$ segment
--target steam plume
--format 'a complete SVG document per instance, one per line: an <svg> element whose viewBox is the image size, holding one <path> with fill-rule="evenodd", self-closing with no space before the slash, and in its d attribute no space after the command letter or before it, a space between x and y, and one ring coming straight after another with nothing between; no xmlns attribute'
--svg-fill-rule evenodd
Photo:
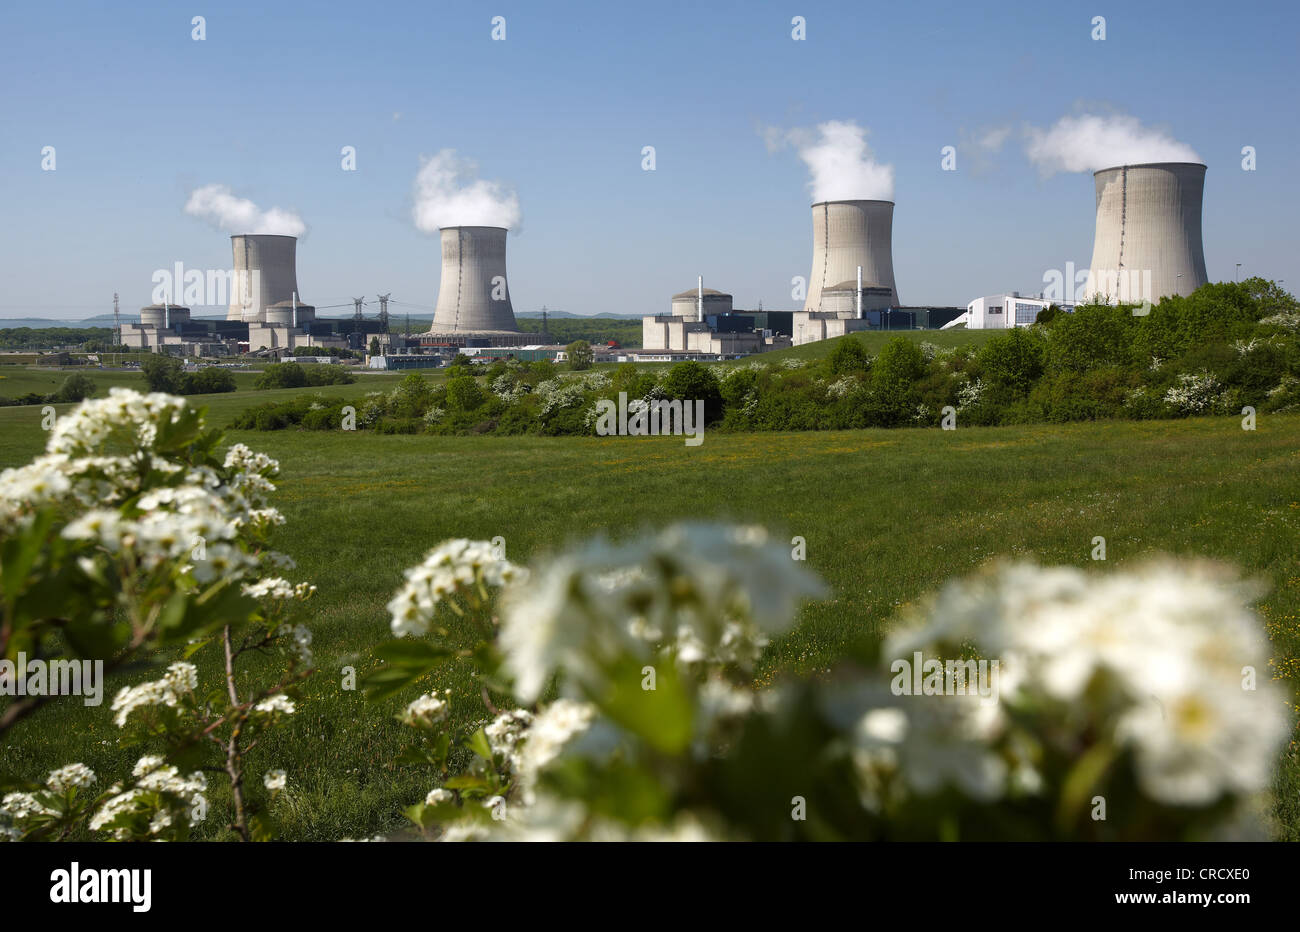
<svg viewBox="0 0 1300 932"><path fill-rule="evenodd" d="M183 210L188 214L200 218L221 230L235 234L272 234L302 236L306 231L306 225L295 211L274 207L263 212L253 201L235 196L227 185L212 184L193 189Z"/></svg>
<svg viewBox="0 0 1300 932"><path fill-rule="evenodd" d="M809 170L809 191L814 201L866 199L893 200L894 175L893 166L877 163L866 140L869 130L852 121L828 121L817 126L815 130L795 129L785 131L768 127L762 131L770 151L792 144Z"/></svg>
<svg viewBox="0 0 1300 932"><path fill-rule="evenodd" d="M1203 162L1194 150L1162 131L1144 126L1134 116L1085 114L1063 117L1049 129L1030 127L1026 129L1026 154L1044 176L1060 172L1092 172L1117 166L1156 162Z"/></svg>
<svg viewBox="0 0 1300 932"><path fill-rule="evenodd" d="M451 226L489 226L516 228L522 218L517 194L502 183L477 179L477 165L471 161L458 158L454 150L444 149L433 156L421 158L421 167L415 179L413 217L418 230L435 234L439 228Z"/></svg>

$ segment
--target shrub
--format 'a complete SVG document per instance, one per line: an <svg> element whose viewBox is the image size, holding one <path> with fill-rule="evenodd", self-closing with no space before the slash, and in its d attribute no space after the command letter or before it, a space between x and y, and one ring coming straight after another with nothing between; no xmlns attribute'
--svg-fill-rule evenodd
<svg viewBox="0 0 1300 932"><path fill-rule="evenodd" d="M837 375L842 375L852 372L865 372L870 366L870 357L862 343L853 336L847 336L837 339L827 359L827 363L832 374Z"/></svg>

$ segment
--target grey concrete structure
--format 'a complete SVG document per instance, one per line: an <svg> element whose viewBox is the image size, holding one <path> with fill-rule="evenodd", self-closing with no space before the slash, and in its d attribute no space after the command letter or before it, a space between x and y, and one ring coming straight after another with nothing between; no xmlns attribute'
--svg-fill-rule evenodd
<svg viewBox="0 0 1300 932"><path fill-rule="evenodd" d="M474 333L518 333L506 279L506 229L501 227L463 226L441 228L442 267L438 297L430 334L451 335Z"/></svg>
<svg viewBox="0 0 1300 932"><path fill-rule="evenodd" d="M1096 228L1093 255L1085 295L1089 299L1098 294L1111 303L1150 300L1154 302L1168 295L1186 295L1207 282L1202 239L1202 206L1206 166L1198 163L1151 163L1103 169L1095 173L1096 201Z"/></svg>
<svg viewBox="0 0 1300 932"><path fill-rule="evenodd" d="M296 237L284 235L245 234L231 236L235 276L231 286L232 294L227 319L251 322L266 320L266 310L274 304L293 301L298 289L296 278Z"/></svg>
<svg viewBox="0 0 1300 932"><path fill-rule="evenodd" d="M191 318L191 313L189 308L177 306L169 306L167 309L167 326L174 330L179 326L188 323Z"/></svg>
<svg viewBox="0 0 1300 932"><path fill-rule="evenodd" d="M140 314L140 325L144 327L149 327L162 328L166 327L166 308L162 305L150 305L142 308Z"/></svg>
<svg viewBox="0 0 1300 932"><path fill-rule="evenodd" d="M275 326L284 326L291 327L295 326L294 317L294 310L292 304L276 303L267 308L263 318L266 323Z"/></svg>
<svg viewBox="0 0 1300 932"><path fill-rule="evenodd" d="M862 285L860 299L856 280L850 280L825 288L822 292L820 303L822 311L833 313L839 316L857 317L860 309L863 313L892 306L895 297L893 289L887 286Z"/></svg>
<svg viewBox="0 0 1300 932"><path fill-rule="evenodd" d="M693 288L671 296L671 316L679 316L698 321L699 307L701 300L701 289ZM703 316L719 313L731 313L733 309L733 296L713 289L703 288L702 292Z"/></svg>
<svg viewBox="0 0 1300 932"><path fill-rule="evenodd" d="M892 260L892 220L894 202L881 200L847 200L820 202L812 205L814 233L814 248L804 312L830 311L822 302L823 293L847 282L856 283L858 270L861 266L863 287L873 289L888 288L890 295L887 305L899 305Z"/></svg>

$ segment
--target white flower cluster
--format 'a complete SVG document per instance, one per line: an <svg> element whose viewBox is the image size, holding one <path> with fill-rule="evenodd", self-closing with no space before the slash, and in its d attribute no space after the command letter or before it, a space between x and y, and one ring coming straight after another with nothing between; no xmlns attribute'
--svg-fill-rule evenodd
<svg viewBox="0 0 1300 932"><path fill-rule="evenodd" d="M1258 323L1261 325L1266 325L1277 326L1288 330L1300 332L1300 313L1294 312L1282 312L1262 319Z"/></svg>
<svg viewBox="0 0 1300 932"><path fill-rule="evenodd" d="M153 811L148 834L157 835L173 824L177 816L184 817L198 805L206 806L205 791L207 787L206 778L200 770L183 777L176 766L165 764L164 759L157 756L147 755L140 758L133 770L135 781L131 788L124 790L119 783L110 788L111 795L96 812L89 823L92 830L105 830L113 820L123 813L136 811L147 804L147 795L156 793L164 796L164 803ZM113 830L115 837L123 841L130 837L129 830L119 827Z"/></svg>
<svg viewBox="0 0 1300 932"><path fill-rule="evenodd" d="M417 727L430 728L435 725L446 721L450 710L447 700L431 694L425 694L408 704L402 718L403 723ZM443 696L450 695L450 690L446 690Z"/></svg>
<svg viewBox="0 0 1300 932"><path fill-rule="evenodd" d="M57 815L57 810L47 806L39 801L34 794L27 792L12 792L5 795L0 803L0 814L14 821L24 820L33 816L46 815Z"/></svg>
<svg viewBox="0 0 1300 932"><path fill-rule="evenodd" d="M514 752L514 767L524 788L525 804L530 803L531 789L541 771L559 756L568 744L590 727L596 716L596 708L589 703L560 698L546 706L531 720L522 736L522 750Z"/></svg>
<svg viewBox="0 0 1300 932"><path fill-rule="evenodd" d="M502 758L512 771L517 770L519 765L519 744L533 720L533 714L524 708L500 712L495 719L483 728L493 754Z"/></svg>
<svg viewBox="0 0 1300 932"><path fill-rule="evenodd" d="M982 379L977 378L974 382L967 382L958 388L958 411L977 405L980 401L985 387Z"/></svg>
<svg viewBox="0 0 1300 932"><path fill-rule="evenodd" d="M782 360L781 365L784 368L790 370L804 368L806 364L804 360L796 358L789 358Z"/></svg>
<svg viewBox="0 0 1300 932"><path fill-rule="evenodd" d="M1250 594L1208 566L1163 564L1094 578L1075 568L1043 568L1027 564L1007 565L986 578L951 583L940 592L924 626L892 635L885 644L885 657L902 657L938 645L973 644L982 657L999 659L1001 704L936 697L934 703L908 702L917 708L962 708L961 735L971 740L973 752L964 766L968 775L982 775L984 787L1002 777L979 750L1008 726L1002 705L1057 708L1063 719L1132 751L1142 789L1152 798L1174 805L1207 805L1225 794L1247 794L1267 787L1276 751L1289 730L1285 705L1278 689L1266 678L1268 650L1259 622L1247 606ZM941 723L933 752L920 757L932 771L937 757L953 758L952 723ZM1258 671L1260 683L1247 682L1246 670Z"/></svg>
<svg viewBox="0 0 1300 932"><path fill-rule="evenodd" d="M270 770L264 775L263 782L266 789L274 794L286 789L287 785L287 774L283 769Z"/></svg>
<svg viewBox="0 0 1300 932"><path fill-rule="evenodd" d="M1195 374L1186 373L1179 375L1179 384L1170 388L1164 396L1164 401L1182 414L1193 415L1209 411L1219 399L1222 393L1222 384L1208 371Z"/></svg>
<svg viewBox="0 0 1300 932"><path fill-rule="evenodd" d="M844 376L829 384L826 390L829 397L836 398L843 398L856 388L860 384L858 380L851 376Z"/></svg>
<svg viewBox="0 0 1300 932"><path fill-rule="evenodd" d="M582 401L586 390L581 380L557 377L539 382L534 391L542 402L538 414L543 417L554 411L570 407Z"/></svg>
<svg viewBox="0 0 1300 932"><path fill-rule="evenodd" d="M71 789L82 789L87 788L97 780L95 773L88 767L81 763L71 763L49 773L46 782L47 788L56 793L63 793Z"/></svg>
<svg viewBox="0 0 1300 932"><path fill-rule="evenodd" d="M293 700L282 693L277 693L262 700L254 705L254 712L270 715L284 714L289 715L296 711L296 706Z"/></svg>
<svg viewBox="0 0 1300 932"><path fill-rule="evenodd" d="M308 583L299 583L295 585L280 577L270 577L251 583L242 584L241 590L243 594L258 599L287 601L292 600L304 601L314 595L317 590L316 586Z"/></svg>
<svg viewBox="0 0 1300 932"><path fill-rule="evenodd" d="M292 648L298 663L305 667L312 667L314 656L310 646L312 642L312 632L304 624L297 624L289 631L294 643Z"/></svg>
<svg viewBox="0 0 1300 932"><path fill-rule="evenodd" d="M47 446L47 452L74 458L111 455L131 456L141 450L151 450L156 443L160 429L181 419L187 404L183 398L160 393L144 394L119 387L110 389L108 398L84 401L73 410L57 420Z"/></svg>
<svg viewBox="0 0 1300 932"><path fill-rule="evenodd" d="M430 551L421 564L405 571L406 582L387 606L391 616L391 629L398 637L426 634L440 603L477 585L500 587L523 577L527 572L495 554L496 549L491 542L454 539L442 543Z"/></svg>
<svg viewBox="0 0 1300 932"><path fill-rule="evenodd" d="M197 687L197 670L193 664L181 661L171 664L166 675L160 680L148 681L132 687L125 687L119 690L112 703L111 710L116 713L115 722L119 727L125 727L132 712L141 708L160 705L175 708L184 696L191 695Z"/></svg>
<svg viewBox="0 0 1300 932"><path fill-rule="evenodd" d="M768 637L792 626L799 601L822 594L825 588L761 528L684 523L630 544L614 545L600 538L551 562L534 585L506 590L500 641L507 669L514 675L518 694L527 701L535 700L551 676L562 668L576 681L599 680L602 661L623 655L646 656L655 648L668 648L680 663L751 663Z"/></svg>
<svg viewBox="0 0 1300 932"><path fill-rule="evenodd" d="M27 525L37 507L58 506L67 520L60 533L65 539L89 542L138 571L150 573L164 567L175 567L203 583L225 576L239 577L256 565L256 559L237 546L242 532L258 533L284 521L279 512L267 506L266 494L275 489L267 477L279 469L274 460L238 444L227 453L226 466L237 471L228 483L211 467L188 468L161 455L153 447L166 427L182 417L186 402L181 398L114 388L107 399L86 401L58 421L48 441L46 454L25 466L0 472L0 533ZM151 490L143 486L162 474L169 484Z"/></svg>

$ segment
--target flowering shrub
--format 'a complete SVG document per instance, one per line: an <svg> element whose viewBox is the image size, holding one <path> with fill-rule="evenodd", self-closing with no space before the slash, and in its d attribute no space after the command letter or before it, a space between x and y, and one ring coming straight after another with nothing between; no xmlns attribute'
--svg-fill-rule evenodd
<svg viewBox="0 0 1300 932"><path fill-rule="evenodd" d="M383 648L397 663L383 672L383 686L425 679L444 660L437 623L441 611L480 615L485 641L473 652L488 694L513 696L514 708L486 707L482 725L464 734L449 734L447 698L426 693L402 716L419 737L401 762L432 765L437 784L406 812L421 831L445 840L504 839L1164 839L1217 837L1250 830L1251 803L1266 787L1290 723L1283 695L1266 678L1266 646L1246 588L1212 566L1166 563L1098 578L1070 568L998 564L971 579L952 582L890 634L882 646L863 649L827 675L755 688L754 663L767 640L791 629L801 600L823 596L823 586L760 529L685 524L627 545L597 540L524 571L487 555L487 545L458 540L416 570L390 606L394 631L406 637ZM953 678L982 662L998 662L992 695ZM898 669L919 655L954 661L916 674L919 690ZM463 773L448 772L447 748L466 747L474 761Z"/></svg>
<svg viewBox="0 0 1300 932"><path fill-rule="evenodd" d="M1213 375L1204 372L1194 374L1186 373L1180 375L1178 384L1168 390L1163 398L1166 404L1176 412L1183 415L1190 415L1210 412L1216 405L1222 393L1222 385Z"/></svg>
<svg viewBox="0 0 1300 932"><path fill-rule="evenodd" d="M269 534L285 520L269 503L277 462L238 443L219 455L220 432L206 430L202 414L178 397L113 388L107 399L85 402L57 421L45 453L24 467L0 473L0 599L6 624L0 628L0 655L98 659L106 670L153 657L155 650L184 647L186 660L173 663L162 678L120 689L110 707L124 746L154 744L164 753L143 755L131 778L92 796L98 778L79 763L53 770L43 785L13 785L0 803L0 832L11 838L63 838L84 824L118 838L183 838L206 811L204 765L226 773L236 805L230 824L240 838L270 837L269 823L243 797L244 756L260 732L294 709L287 693L311 670L310 630L295 621L295 606L315 591L309 584L292 584L277 574L294 566L288 557L268 548ZM243 700L234 691L238 661L247 651L278 652L285 670L261 686L242 677ZM208 648L222 650L226 693L198 694L198 673L188 659ZM0 734L57 696L28 696L11 702L0 717Z"/></svg>

